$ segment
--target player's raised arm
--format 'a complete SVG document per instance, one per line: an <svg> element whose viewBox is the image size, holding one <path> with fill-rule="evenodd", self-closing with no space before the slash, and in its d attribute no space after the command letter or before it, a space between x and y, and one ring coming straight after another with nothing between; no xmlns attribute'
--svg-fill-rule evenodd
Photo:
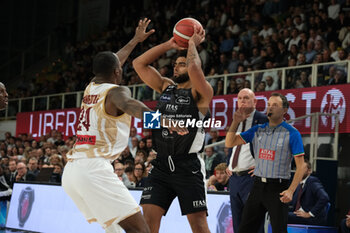
<svg viewBox="0 0 350 233"><path fill-rule="evenodd" d="M203 72L201 66L201 61L198 54L196 47L197 46L204 41L205 36L205 32L203 28L199 28L195 27L194 29L194 33L190 39L188 43L187 61L188 73L193 87L203 100L208 103L210 102L213 96L213 89L210 84L206 80Z"/></svg>
<svg viewBox="0 0 350 233"><path fill-rule="evenodd" d="M160 93L164 90L166 86L170 84L175 84L172 80L165 77L162 77L160 73L156 69L150 65L156 60L163 54L169 50L174 49L172 48L178 49L182 49L175 43L173 37L171 39L150 49L143 54L138 57L133 61L133 65L135 70L143 81L145 83L149 86L154 90Z"/></svg>
<svg viewBox="0 0 350 233"><path fill-rule="evenodd" d="M136 28L134 37L122 48L116 53L120 61L121 66L123 66L123 65L132 51L139 42L142 42L147 38L153 33L156 31L153 29L147 32L146 31L147 27L149 24L151 20L145 18L141 20L140 19L137 27L138 28Z"/></svg>

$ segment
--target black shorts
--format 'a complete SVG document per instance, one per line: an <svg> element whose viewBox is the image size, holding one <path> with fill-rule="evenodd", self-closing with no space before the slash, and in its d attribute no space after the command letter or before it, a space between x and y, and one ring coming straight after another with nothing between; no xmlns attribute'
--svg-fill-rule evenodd
<svg viewBox="0 0 350 233"><path fill-rule="evenodd" d="M165 159L152 161L153 167L150 172L144 188L140 202L140 204L153 204L159 206L165 210L165 215L175 197L178 197L182 215L185 215L201 211L207 211L205 181L205 169L203 160L198 158L197 156L189 156L188 158L177 161L173 160L173 166L169 165L169 161ZM176 169L170 170L170 166Z"/></svg>

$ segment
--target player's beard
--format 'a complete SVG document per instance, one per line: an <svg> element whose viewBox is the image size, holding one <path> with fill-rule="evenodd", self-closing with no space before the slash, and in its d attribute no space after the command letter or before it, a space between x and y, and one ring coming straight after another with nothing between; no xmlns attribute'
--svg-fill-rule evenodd
<svg viewBox="0 0 350 233"><path fill-rule="evenodd" d="M182 74L176 77L176 76L173 77L173 81L179 84L182 83L187 82L189 79L188 73L184 73L186 74Z"/></svg>

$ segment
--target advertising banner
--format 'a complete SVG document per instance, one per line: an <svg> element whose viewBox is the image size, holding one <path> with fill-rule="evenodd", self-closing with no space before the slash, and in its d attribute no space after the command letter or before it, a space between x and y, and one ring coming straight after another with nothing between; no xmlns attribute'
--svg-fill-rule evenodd
<svg viewBox="0 0 350 233"><path fill-rule="evenodd" d="M66 194L61 186L35 184L15 183L9 209L6 223L6 227L11 228L39 232L62 233L62 232L71 233L104 233L103 228L96 222L89 224L68 195ZM230 201L228 193L226 194L211 194L207 195L208 217L208 223L211 232L222 233L232 232L232 220L230 208ZM164 233L192 232L186 216L181 216L181 212L177 197L173 202L168 211L166 216L162 218L162 223L159 232ZM137 203L140 201L142 190L130 190Z"/></svg>
<svg viewBox="0 0 350 233"><path fill-rule="evenodd" d="M312 113L318 112L325 113L334 113L339 115L340 124L339 133L350 133L350 124L349 119L350 111L347 106L350 102L350 84L344 85L337 85L298 89L280 90L278 91L286 96L290 104L290 107L286 116L287 120L292 119ZM34 112L18 113L17 117L16 134L25 133L31 133L36 140L42 135L49 133L52 129L56 129L64 134L65 138L71 136L75 135L78 122L80 109L65 109L61 110ZM219 128L221 136L225 134L225 129L230 126L233 114L237 108L237 95L226 95L224 96L215 96L210 104L210 112L212 119L218 120L222 123ZM334 132L335 124L335 119L328 116L320 116L319 133L323 133ZM257 100L257 109L266 114L268 99L273 91L268 92L259 92L255 93ZM291 123L303 134L309 134L311 129L311 118ZM142 134L143 124L142 119L132 119L132 125L136 127L138 134ZM146 102L144 103L152 109L156 107L156 101Z"/></svg>

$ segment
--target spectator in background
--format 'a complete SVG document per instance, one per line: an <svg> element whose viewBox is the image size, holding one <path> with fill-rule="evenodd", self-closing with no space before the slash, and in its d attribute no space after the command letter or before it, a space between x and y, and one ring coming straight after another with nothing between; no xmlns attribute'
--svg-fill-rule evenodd
<svg viewBox="0 0 350 233"><path fill-rule="evenodd" d="M231 78L229 82L229 85L227 89L227 94L236 94L238 93L237 86L235 79Z"/></svg>
<svg viewBox="0 0 350 233"><path fill-rule="evenodd" d="M146 150L146 143L145 138L142 138L139 142L138 146L138 150Z"/></svg>
<svg viewBox="0 0 350 233"><path fill-rule="evenodd" d="M124 171L127 176L128 180L130 181L130 185L134 187L136 187L136 182L137 182L136 178L134 174L134 167L132 166L126 166L126 163L125 166L125 171Z"/></svg>
<svg viewBox="0 0 350 233"><path fill-rule="evenodd" d="M225 137L219 136L219 131L215 128L211 128L210 131L210 139L208 141L208 145L216 142L219 142L225 139L223 138ZM225 146L214 146L214 150L218 152L222 152L224 147Z"/></svg>
<svg viewBox="0 0 350 233"><path fill-rule="evenodd" d="M37 176L39 172L38 165L38 161L36 157L31 157L28 162L28 173L30 173L34 175L35 177Z"/></svg>
<svg viewBox="0 0 350 233"><path fill-rule="evenodd" d="M266 76L265 81L266 79L266 84L265 91L271 91L278 90L278 83L275 83L272 77L270 76Z"/></svg>
<svg viewBox="0 0 350 233"><path fill-rule="evenodd" d="M260 81L256 89L256 92L264 92L266 87L266 82L265 81L261 81L261 83Z"/></svg>
<svg viewBox="0 0 350 233"><path fill-rule="evenodd" d="M56 133L56 139L55 143L54 143L56 147L65 145L65 141L63 139L62 133L58 131Z"/></svg>
<svg viewBox="0 0 350 233"><path fill-rule="evenodd" d="M152 150L153 146L152 139L149 135L147 138L146 136L146 153L147 151L146 159L148 155L148 153Z"/></svg>
<svg viewBox="0 0 350 233"><path fill-rule="evenodd" d="M314 49L314 43L315 45L314 41L309 41L307 44L307 50L305 54L306 59L306 63L312 63L313 60L317 53Z"/></svg>
<svg viewBox="0 0 350 233"><path fill-rule="evenodd" d="M233 50L231 54L231 58L228 64L228 65L227 69L229 73L235 73L237 71L237 67L239 63L238 55L238 51Z"/></svg>
<svg viewBox="0 0 350 233"><path fill-rule="evenodd" d="M234 46L234 40L233 40L231 32L228 30L225 31L225 36L222 40L220 44L220 52L223 53L227 53L232 51Z"/></svg>
<svg viewBox="0 0 350 233"><path fill-rule="evenodd" d="M292 210L288 214L288 224L296 224L319 225L325 225L327 220L327 205L329 198L321 183L317 177L311 176L312 172L311 163L306 160L307 168L303 176L303 179L295 190L291 204Z"/></svg>
<svg viewBox="0 0 350 233"><path fill-rule="evenodd" d="M328 6L328 17L334 20L336 20L338 18L340 10L340 4L338 4L336 0L331 0L331 4L332 5Z"/></svg>
<svg viewBox="0 0 350 233"><path fill-rule="evenodd" d="M277 71L275 70L269 70L271 71L267 71L263 73L262 80L260 81L265 81L266 83L266 77L270 76L273 80L274 83L278 85L279 81L279 76ZM267 60L265 63L265 68L268 69L274 69L273 64L271 60Z"/></svg>
<svg viewBox="0 0 350 233"><path fill-rule="evenodd" d="M7 180L10 182L15 180L17 168L17 163L15 159L10 159L9 162L8 166L9 172Z"/></svg>
<svg viewBox="0 0 350 233"><path fill-rule="evenodd" d="M121 153L119 157L118 156L118 160L123 164L125 164L125 163L127 160L131 160L133 163L134 159L131 153L130 152L128 145Z"/></svg>
<svg viewBox="0 0 350 233"><path fill-rule="evenodd" d="M291 50L291 46L294 45L298 46L299 44L300 39L299 32L297 28L294 28L292 31L292 37L290 41L289 40L288 48L289 52Z"/></svg>
<svg viewBox="0 0 350 233"><path fill-rule="evenodd" d="M223 74L225 70L229 69L228 68L229 62L227 58L226 54L222 53L220 55L220 62L218 68L218 74Z"/></svg>
<svg viewBox="0 0 350 233"><path fill-rule="evenodd" d="M294 24L296 28L300 31L306 31L306 24L302 22L301 16L300 15L296 15L294 18Z"/></svg>
<svg viewBox="0 0 350 233"><path fill-rule="evenodd" d="M221 163L217 165L214 170L214 175L210 176L208 183L208 190L217 191L229 191L229 177L226 172L227 165L225 164L227 163Z"/></svg>
<svg viewBox="0 0 350 233"><path fill-rule="evenodd" d="M117 174L119 178L124 184L127 188L133 188L135 187L135 183L130 182L130 181L124 171L125 169L124 170L124 165L122 163L118 162L114 164L114 170L116 174Z"/></svg>
<svg viewBox="0 0 350 233"><path fill-rule="evenodd" d="M311 78L306 71L302 71L300 74L300 79L297 79L295 84L295 88L304 88L311 87L310 81L309 78Z"/></svg>
<svg viewBox="0 0 350 233"><path fill-rule="evenodd" d="M272 35L273 31L273 30L267 21L265 22L264 22L262 30L260 31L258 35L264 38L265 38Z"/></svg>
<svg viewBox="0 0 350 233"><path fill-rule="evenodd" d="M215 87L214 88L215 94L214 94L215 96L219 95L223 95L224 93L224 81L221 79L220 78L217 82Z"/></svg>
<svg viewBox="0 0 350 233"><path fill-rule="evenodd" d="M345 71L339 70L341 69L336 69L334 77L333 76L329 78L328 85L333 85L342 84L346 83L346 76L344 72Z"/></svg>
<svg viewBox="0 0 350 233"><path fill-rule="evenodd" d="M141 136L137 134L137 130L133 125L130 129L130 133L128 143L129 148L131 149L132 147L132 138L135 137L138 139L139 142L141 140Z"/></svg>
<svg viewBox="0 0 350 233"><path fill-rule="evenodd" d="M129 147L130 152L133 158L134 157L135 159L136 153L138 149L139 142L137 137L132 137L131 140L131 145L133 146Z"/></svg>
<svg viewBox="0 0 350 233"><path fill-rule="evenodd" d="M0 201L5 201L3 200L9 201L11 197L12 191L9 180L7 180L6 176L5 176L3 167L1 165L0 168Z"/></svg>
<svg viewBox="0 0 350 233"><path fill-rule="evenodd" d="M213 147L207 147L206 149L205 147L204 163L205 161L206 177L207 179L214 174L214 168L219 164L226 161L222 154L216 153L216 152Z"/></svg>
<svg viewBox="0 0 350 233"><path fill-rule="evenodd" d="M61 182L63 169L63 165L60 161L60 163L57 163L53 165L51 165L49 166L54 168L54 169L52 174L50 178L50 182L54 183L58 183L60 184Z"/></svg>
<svg viewBox="0 0 350 233"><path fill-rule="evenodd" d="M288 65L288 52L285 47L285 45L283 41L279 40L278 43L278 52L276 56L275 67L284 67Z"/></svg>
<svg viewBox="0 0 350 233"><path fill-rule="evenodd" d="M11 181L10 182L13 187L13 185L14 182L23 181L33 181L35 180L35 176L34 175L27 172L27 168L25 164L26 163L20 162L17 165L17 169L15 179Z"/></svg>
<svg viewBox="0 0 350 233"><path fill-rule="evenodd" d="M1 82L0 83L0 110L4 110L7 107L8 103L8 93L7 93L5 85Z"/></svg>
<svg viewBox="0 0 350 233"><path fill-rule="evenodd" d="M342 233L350 233L350 210L349 210L346 216L346 218L341 221L339 232Z"/></svg>
<svg viewBox="0 0 350 233"><path fill-rule="evenodd" d="M339 48L338 51L338 56L339 60L346 60L347 56L347 55L346 51L342 48Z"/></svg>
<svg viewBox="0 0 350 233"><path fill-rule="evenodd" d="M145 166L143 162L139 162L135 163L134 171L134 175L136 179L136 187L143 187L145 186L146 178L146 173L145 175L146 170Z"/></svg>

